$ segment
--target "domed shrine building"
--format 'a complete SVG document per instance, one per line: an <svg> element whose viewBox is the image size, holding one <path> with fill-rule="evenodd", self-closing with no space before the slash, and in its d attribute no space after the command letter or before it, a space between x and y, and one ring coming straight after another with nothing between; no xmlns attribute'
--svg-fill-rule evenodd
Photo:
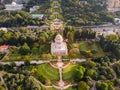
<svg viewBox="0 0 120 90"><path fill-rule="evenodd" d="M66 42L63 42L63 38L59 33L55 38L55 42L51 43L51 54L58 56L66 56L68 53L67 45Z"/></svg>

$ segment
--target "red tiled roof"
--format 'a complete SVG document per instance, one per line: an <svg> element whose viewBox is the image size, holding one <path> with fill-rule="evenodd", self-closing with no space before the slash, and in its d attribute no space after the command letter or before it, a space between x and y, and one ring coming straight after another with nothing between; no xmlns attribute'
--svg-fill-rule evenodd
<svg viewBox="0 0 120 90"><path fill-rule="evenodd" d="M0 45L0 49L4 50L3 49L5 50L6 49L8 49L8 45L2 45L1 47Z"/></svg>

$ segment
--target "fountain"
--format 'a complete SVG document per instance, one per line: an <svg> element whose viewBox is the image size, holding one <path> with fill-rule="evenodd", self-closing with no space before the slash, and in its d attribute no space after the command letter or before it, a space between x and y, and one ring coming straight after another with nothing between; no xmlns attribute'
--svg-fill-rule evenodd
<svg viewBox="0 0 120 90"><path fill-rule="evenodd" d="M66 84L62 81L64 80L60 80L58 83L58 84L61 88Z"/></svg>
<svg viewBox="0 0 120 90"><path fill-rule="evenodd" d="M62 68L64 64L64 63L59 61L58 63L57 61L57 66L58 68Z"/></svg>

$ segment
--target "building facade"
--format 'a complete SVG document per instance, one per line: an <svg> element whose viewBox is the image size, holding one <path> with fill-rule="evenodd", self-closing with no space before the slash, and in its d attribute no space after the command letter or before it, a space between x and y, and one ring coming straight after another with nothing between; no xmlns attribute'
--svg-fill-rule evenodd
<svg viewBox="0 0 120 90"><path fill-rule="evenodd" d="M63 43L63 38L59 33L55 38L55 42L52 42L51 45L51 53L52 55L61 56L66 56L68 53L67 45L64 41Z"/></svg>
<svg viewBox="0 0 120 90"><path fill-rule="evenodd" d="M23 4L18 4L15 2L10 3L12 4L6 4L5 6L5 10L22 10L23 8Z"/></svg>

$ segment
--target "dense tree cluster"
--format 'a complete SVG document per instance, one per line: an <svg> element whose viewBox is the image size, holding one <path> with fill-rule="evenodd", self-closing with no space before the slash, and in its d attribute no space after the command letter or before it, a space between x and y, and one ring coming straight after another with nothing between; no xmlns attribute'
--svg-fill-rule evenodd
<svg viewBox="0 0 120 90"><path fill-rule="evenodd" d="M79 0L61 0L63 15L64 19L68 24L77 26L82 25L93 25L97 24L95 25L101 24L107 22L112 22L113 20L113 16L109 14L107 10L105 5L104 4L100 5L102 4L98 4L102 2L99 1L99 3L98 0L88 0L88 4L79 4ZM96 3L97 1L98 3Z"/></svg>
<svg viewBox="0 0 120 90"><path fill-rule="evenodd" d="M116 35L111 35L104 37L102 36L100 40L100 43L101 47L105 50L103 51L107 51L111 52L119 58L120 58L120 40L118 36Z"/></svg>
<svg viewBox="0 0 120 90"><path fill-rule="evenodd" d="M41 90L41 88L40 84L37 83L32 77L23 75L24 74L19 74L13 75L15 74L11 75L13 74L6 74L5 76L4 74L4 79L7 86L9 90Z"/></svg>
<svg viewBox="0 0 120 90"><path fill-rule="evenodd" d="M120 63L117 63L113 65L113 68L119 78L120 74Z"/></svg>
<svg viewBox="0 0 120 90"><path fill-rule="evenodd" d="M44 24L44 21L40 20L42 19L37 18L33 19L31 15L31 14L28 13L23 11L2 11L4 12L0 12L0 27L17 27L21 26L34 25L39 25L39 26Z"/></svg>
<svg viewBox="0 0 120 90"><path fill-rule="evenodd" d="M34 0L29 0L28 5L33 5L31 6L43 4L50 2L49 0L36 0L32 1Z"/></svg>
<svg viewBox="0 0 120 90"><path fill-rule="evenodd" d="M5 44L19 46L24 44L25 43L26 43L30 46L34 44L35 43L43 44L47 43L47 44L52 40L55 33L53 31L47 30L46 29L46 33L44 30L27 30L27 29L23 27L20 29L16 30L12 29L14 30L8 30L8 32L5 32L1 30L0 33L0 44Z"/></svg>
<svg viewBox="0 0 120 90"><path fill-rule="evenodd" d="M77 31L76 30L74 37L75 35L75 40L79 40L77 41L82 40L91 39L95 39L96 35L96 33L90 29L81 29Z"/></svg>
<svg viewBox="0 0 120 90"><path fill-rule="evenodd" d="M65 38L66 38L71 42L77 41L91 39L89 40L94 39L95 39L96 35L96 33L90 29L84 28L80 28L78 31L75 27L67 26L69 27L65 27L64 33L63 33Z"/></svg>
<svg viewBox="0 0 120 90"><path fill-rule="evenodd" d="M117 88L120 84L120 80L118 79L120 74L119 70L120 68L120 64L118 63L114 64L112 68L111 65L114 61L115 62L117 61L112 59L116 59L112 57L106 57L108 56L101 58L97 59L94 61L89 60L80 64L76 64L78 65L76 66L71 69L73 72L72 76L74 77L74 81L78 83L78 90L83 90L84 87L84 90L88 90L88 89L93 87L93 86L95 82L97 84L94 87L98 88L96 89L99 90L114 90L115 85Z"/></svg>
<svg viewBox="0 0 120 90"><path fill-rule="evenodd" d="M40 7L37 11L33 12L34 13L46 14L46 16L49 15L50 1L51 0L29 0L29 1L26 7L28 7L28 8L36 5Z"/></svg>

